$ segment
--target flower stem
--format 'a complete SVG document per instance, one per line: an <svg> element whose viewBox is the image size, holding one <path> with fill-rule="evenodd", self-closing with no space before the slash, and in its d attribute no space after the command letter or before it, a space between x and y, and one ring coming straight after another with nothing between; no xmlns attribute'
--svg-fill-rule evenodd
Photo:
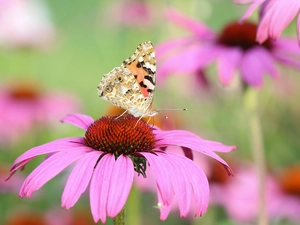
<svg viewBox="0 0 300 225"><path fill-rule="evenodd" d="M116 225L125 225L126 223L126 209L125 211L126 204L121 211L119 213L113 220L113 224Z"/></svg>
<svg viewBox="0 0 300 225"><path fill-rule="evenodd" d="M129 196L126 205L127 203L128 211L129 211L127 214L127 220L128 224L143 224L141 218L141 211L140 213L141 207L141 203L140 205L141 197L140 192L135 185L133 185Z"/></svg>
<svg viewBox="0 0 300 225"><path fill-rule="evenodd" d="M248 88L244 93L245 107L248 114L250 130L250 138L253 157L256 168L258 180L258 200L259 204L258 209L258 220L257 225L267 225L268 223L267 207L266 190L266 169L265 154L264 150L262 129L261 124L258 107L258 91L253 88Z"/></svg>

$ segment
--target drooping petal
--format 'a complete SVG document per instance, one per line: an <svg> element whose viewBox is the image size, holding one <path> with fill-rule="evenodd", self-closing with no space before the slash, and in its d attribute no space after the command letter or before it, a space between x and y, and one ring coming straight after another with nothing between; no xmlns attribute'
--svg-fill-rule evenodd
<svg viewBox="0 0 300 225"><path fill-rule="evenodd" d="M180 212L180 216L186 217L191 207L191 203L194 202L196 207L196 211L195 215L202 215L206 210L208 205L209 193L208 182L204 173L194 162L183 156L171 153L159 152L159 150L156 154L148 153L141 153L148 161L155 176L158 190L158 198L161 205L160 209L161 213L160 219L164 221L167 217L175 195L177 199ZM166 196L170 197L166 202ZM168 184L167 188L163 187ZM163 169L163 173L159 172ZM165 177L167 177L167 181L165 181Z"/></svg>
<svg viewBox="0 0 300 225"><path fill-rule="evenodd" d="M161 65L157 72L158 79L159 77L163 77L167 74L171 74L173 73L180 74L185 74L194 73L202 69L214 60L217 54L217 49L214 48L210 46L204 46L206 45L201 46L201 43L196 44L198 45L189 46L183 51L179 54L174 55L176 56L171 57Z"/></svg>
<svg viewBox="0 0 300 225"><path fill-rule="evenodd" d="M83 138L65 138L57 140L38 146L33 148L27 151L17 158L13 164L11 169L11 173L13 173L17 170L22 167L27 163L36 156L44 154L51 153L59 151L64 151L70 149L82 146L83 140ZM25 162L27 162L26 163L22 163Z"/></svg>
<svg viewBox="0 0 300 225"><path fill-rule="evenodd" d="M277 39L282 32L287 26L294 18L299 12L300 8L300 1L291 1L287 4L286 0L279 0L269 8L267 14L272 12L272 17L270 26L269 31L270 38ZM266 14L264 17L267 16Z"/></svg>
<svg viewBox="0 0 300 225"><path fill-rule="evenodd" d="M190 176L182 176L182 169L187 169L185 165L184 164L185 160L178 160L181 156L177 155L175 155L180 157L171 157L172 153L168 154L166 154L162 155L165 160L165 166L170 168L168 170L173 172L168 175L170 175L173 189L174 192L177 200L180 213L180 217L185 217L188 213L191 205L192 191L192 187L190 179ZM180 163L180 166L178 166L178 163ZM187 167L189 166L191 165L187 165Z"/></svg>
<svg viewBox="0 0 300 225"><path fill-rule="evenodd" d="M239 65L243 54L240 48L228 48L224 47L221 49L223 49L222 53L218 55L217 62L217 69L221 83L224 85L229 85L232 80L234 73L236 69Z"/></svg>
<svg viewBox="0 0 300 225"><path fill-rule="evenodd" d="M186 147L204 154L209 156L215 159L221 163L227 171L229 175L233 175L233 172L226 162L216 154L213 152L214 148L219 148L221 152L228 152L232 150L236 149L236 146L226 146L221 144L218 146L215 141L211 143L212 145L207 141L200 138L194 134L187 131L181 130L175 130L171 131L156 131L156 139L157 137L156 145L157 147L162 146L167 146L172 145L177 146Z"/></svg>
<svg viewBox="0 0 300 225"><path fill-rule="evenodd" d="M180 13L174 9L169 8L166 13L167 18L168 18L178 25L182 26L192 32L197 36L204 39L204 38L213 37L215 36L214 32L205 25L184 15Z"/></svg>
<svg viewBox="0 0 300 225"><path fill-rule="evenodd" d="M134 168L132 160L127 156L120 155L114 163L108 167L113 167L113 171L111 175L109 192L108 196L107 205L107 212L108 216L113 217L114 217L121 211L125 204L129 195L133 181L134 173Z"/></svg>
<svg viewBox="0 0 300 225"><path fill-rule="evenodd" d="M248 4L253 2L256 0L234 0L232 1L236 4Z"/></svg>
<svg viewBox="0 0 300 225"><path fill-rule="evenodd" d="M157 61L161 61L165 55L166 55L171 52L175 52L180 53L177 51L182 51L185 47L186 46L198 40L194 37L182 37L184 38L179 38L171 40L161 43L156 46L155 51Z"/></svg>
<svg viewBox="0 0 300 225"><path fill-rule="evenodd" d="M173 202L173 198L172 200L168 205L164 204L162 204L163 200L163 197L161 195L162 193L158 191L157 192L158 200L158 204L157 206L160 211L160 219L163 221L167 218L169 214L172 209Z"/></svg>
<svg viewBox="0 0 300 225"><path fill-rule="evenodd" d="M298 42L293 38L281 38L276 40L276 42L273 42L274 47L272 50L272 54L275 59L281 63L291 66L299 70L300 70L300 50Z"/></svg>
<svg viewBox="0 0 300 225"><path fill-rule="evenodd" d="M259 87L262 85L263 79L263 73L267 73L273 76L273 77L277 77L278 76L278 72L275 66L274 60L270 53L265 49L260 47L257 47L252 49L245 52L241 65L241 74L245 81L250 85L255 87Z"/></svg>
<svg viewBox="0 0 300 225"><path fill-rule="evenodd" d="M63 193L62 198L62 207L64 207L68 210L70 208L74 206L74 205L78 200L81 195L86 189L88 185L93 174L94 168L102 153L101 151L93 151L87 153L81 157L78 161L70 174Z"/></svg>
<svg viewBox="0 0 300 225"><path fill-rule="evenodd" d="M297 18L297 31L298 43L300 43L300 12Z"/></svg>
<svg viewBox="0 0 300 225"><path fill-rule="evenodd" d="M90 201L91 209L94 220L96 224L100 219L104 224L106 222L107 210L107 204L108 196L110 185L110 180L112 175L113 169L113 163L115 163L115 156L112 154L105 154L101 159L94 170L90 185Z"/></svg>
<svg viewBox="0 0 300 225"><path fill-rule="evenodd" d="M169 205L173 202L174 194L173 192L170 178L168 174L168 168L164 167L165 166L160 167L164 162L164 161L162 157L158 157L156 154L150 153L141 152L140 154L144 156L151 164L151 168L155 177L156 181L157 191L158 192L160 193L162 204L165 206Z"/></svg>
<svg viewBox="0 0 300 225"><path fill-rule="evenodd" d="M24 182L21 188L20 193L20 198L25 196L30 197L34 191L38 190L41 187L47 182L59 173L64 169L70 164L81 157L89 151L90 151L90 148L81 146L81 147L73 148L65 151L59 152L53 155L44 161L37 167L31 172Z"/></svg>
<svg viewBox="0 0 300 225"><path fill-rule="evenodd" d="M283 0L277 0L275 3L275 1L264 4L264 7L267 7L267 10L263 9L264 12L260 21L257 32L257 39L259 43L263 43L268 37L269 36L273 39L277 39L285 28L293 19L299 12L300 6L300 2L298 1L291 1L287 4L286 0L282 1Z"/></svg>
<svg viewBox="0 0 300 225"><path fill-rule="evenodd" d="M94 119L89 116L82 114L70 114L61 119L61 122L65 122L71 124L80 128L86 131L89 126L94 122Z"/></svg>
<svg viewBox="0 0 300 225"><path fill-rule="evenodd" d="M252 13L264 2L267 0L255 0L249 7L244 14L240 20L241 21L243 21L249 18ZM242 4L245 2L239 2L239 0L236 0L236 3L240 3ZM248 3L248 1L248 0L247 1L247 2L244 3ZM250 0L249 2L251 2Z"/></svg>

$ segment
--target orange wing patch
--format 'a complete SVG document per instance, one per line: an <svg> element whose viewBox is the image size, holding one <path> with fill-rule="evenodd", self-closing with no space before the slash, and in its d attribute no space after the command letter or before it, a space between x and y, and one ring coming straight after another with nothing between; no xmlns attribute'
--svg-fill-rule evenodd
<svg viewBox="0 0 300 225"><path fill-rule="evenodd" d="M154 49L152 43L148 41L140 44L133 55L124 61L120 67L117 67L103 77L98 87L98 95L102 98L110 102L114 105L124 109L129 113L137 117L155 116L158 112L152 108L152 103L154 98L156 74L156 63Z"/></svg>

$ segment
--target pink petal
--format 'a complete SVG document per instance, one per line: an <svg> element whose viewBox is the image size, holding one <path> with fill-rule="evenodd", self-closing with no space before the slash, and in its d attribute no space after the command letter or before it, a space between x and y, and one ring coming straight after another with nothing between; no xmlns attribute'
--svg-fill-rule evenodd
<svg viewBox="0 0 300 225"><path fill-rule="evenodd" d="M65 122L76 126L86 131L89 126L93 123L94 123L94 119L86 115L82 114L70 114L61 119L62 122Z"/></svg>
<svg viewBox="0 0 300 225"><path fill-rule="evenodd" d="M287 55L292 55L295 57L299 57L300 55L300 49L297 40L296 41L294 37L281 37L280 39L276 39L278 40L272 42L273 48L272 47L272 52L284 52L284 55L289 54Z"/></svg>
<svg viewBox="0 0 300 225"><path fill-rule="evenodd" d="M112 166L114 162L115 164L115 158L113 154L105 154L101 159L94 170L94 173L91 180L90 187L90 201L92 214L95 222L96 223L100 220L104 223L106 222L107 206L107 202L110 185L110 178L112 174L113 169Z"/></svg>
<svg viewBox="0 0 300 225"><path fill-rule="evenodd" d="M93 174L94 168L99 158L103 152L99 151L93 151L87 153L80 158L76 164L76 165L69 176L68 180L65 187L62 197L62 207L64 207L68 210L70 208L74 206L74 205L78 200L81 195L86 189L88 185Z"/></svg>
<svg viewBox="0 0 300 225"><path fill-rule="evenodd" d="M175 10L171 8L169 8L166 13L166 16L175 23L182 26L187 29L194 33L197 36L201 38L213 37L215 36L214 32L205 25L182 14Z"/></svg>
<svg viewBox="0 0 300 225"><path fill-rule="evenodd" d="M300 63L299 59L296 58L291 56L286 55L280 52L275 52L277 53L273 53L274 59L275 59L281 63L295 68L295 69L300 70Z"/></svg>
<svg viewBox="0 0 300 225"><path fill-rule="evenodd" d="M162 131L158 132L156 136L157 140L156 145L157 147L162 146L170 146L170 145L186 147L204 154L209 156L215 159L221 163L227 171L229 175L233 175L233 172L226 162L216 154L213 152L213 148L218 147L215 145L216 141L212 146L209 142L203 140L195 135L187 131L179 130L175 130L171 131ZM225 146L225 145L221 148L221 152L223 151L227 152L231 149L232 150L236 149L236 146ZM228 150L224 150L224 148L226 149ZM222 144L219 145L222 146Z"/></svg>
<svg viewBox="0 0 300 225"><path fill-rule="evenodd" d="M183 50L185 47L186 46L196 41L197 39L194 37L185 37L183 38L179 38L168 41L166 41L157 45L155 49L155 52L157 61L161 61L164 55L169 52L176 49L177 50ZM178 51L177 53L179 53Z"/></svg>
<svg viewBox="0 0 300 225"><path fill-rule="evenodd" d="M17 158L13 164L11 169L11 173L13 173L17 170L22 167L32 159L37 156L39 155L56 152L59 151L63 151L67 149L75 147L79 147L83 145L83 138L64 138L62 139L57 140L38 146L33 148L27 151Z"/></svg>
<svg viewBox="0 0 300 225"><path fill-rule="evenodd" d="M271 23L270 25L269 34L271 38L276 39L299 12L300 8L300 1L291 1L287 4L286 0L278 0L277 2L272 5L268 11L273 14L272 17Z"/></svg>
<svg viewBox="0 0 300 225"><path fill-rule="evenodd" d="M249 4L255 1L256 0L234 0L233 2L236 4Z"/></svg>
<svg viewBox="0 0 300 225"><path fill-rule="evenodd" d="M196 215L198 215L205 212L208 205L209 193L208 182L204 173L194 162L183 156L171 153L160 152L156 152L156 154L142 152L141 154L149 161L150 167L155 175L158 192L158 199L162 205L160 208L162 221L166 219L170 211L170 207L173 201L175 195L177 199L180 212L180 216L187 216L190 209L191 203L193 200L196 204Z"/></svg>
<svg viewBox="0 0 300 225"><path fill-rule="evenodd" d="M221 83L224 85L229 85L233 78L235 70L239 65L242 57L242 51L238 48L229 48L223 47L222 53L221 53L217 59L217 69Z"/></svg>
<svg viewBox="0 0 300 225"><path fill-rule="evenodd" d="M249 50L248 51L244 53L244 56L241 65L241 74L245 81L250 85L255 87L259 87L262 85L263 79L263 75L264 73L268 73L274 77L278 77L278 72L276 68L275 69L275 64L273 58L270 53L265 49L261 47L256 47L256 48Z"/></svg>
<svg viewBox="0 0 300 225"><path fill-rule="evenodd" d="M160 211L160 220L164 221L165 220L166 220L172 208L173 198L172 200L168 205L162 204L163 200L163 197L161 195L162 193L158 191L157 190L158 200L158 208Z"/></svg>
<svg viewBox="0 0 300 225"><path fill-rule="evenodd" d="M59 152L53 155L44 161L37 167L31 172L24 182L21 188L20 193L20 198L25 196L30 197L34 191L38 190L41 187L47 182L59 173L64 169L70 164L79 158L83 156L86 152L90 150L89 148L85 147L79 147L77 148L73 148L65 151Z"/></svg>
<svg viewBox="0 0 300 225"><path fill-rule="evenodd" d="M300 45L300 15L299 13L297 20L297 32L298 42Z"/></svg>
<svg viewBox="0 0 300 225"><path fill-rule="evenodd" d="M269 8L268 9L263 11L265 12L264 13L260 21L257 32L257 39L259 43L263 43L268 37L269 36L273 39L277 39L282 32L285 28L293 19L299 12L300 8L300 2L298 1L289 1L288 5L285 0L278 0L278 1L270 3L270 2L264 6Z"/></svg>
<svg viewBox="0 0 300 225"><path fill-rule="evenodd" d="M243 21L249 18L250 16L259 6L260 5L267 0L252 0L254 1L249 7L240 20L241 21Z"/></svg>
<svg viewBox="0 0 300 225"><path fill-rule="evenodd" d="M282 63L300 70L300 49L297 41L293 38L281 38L276 40L277 41L273 43L274 47L272 49L272 54L274 58L278 61Z"/></svg>
<svg viewBox="0 0 300 225"><path fill-rule="evenodd" d="M134 167L131 159L127 156L120 155L117 159L110 167L113 167L113 169L110 180L110 185L107 203L107 212L108 216L113 217L114 217L121 211L125 204L129 195L133 181L134 173Z"/></svg>
<svg viewBox="0 0 300 225"><path fill-rule="evenodd" d="M213 48L209 46L202 46L198 44L200 46L191 46L187 47L184 51L170 58L159 67L157 73L158 73L157 77L164 77L165 75L174 73L179 74L185 74L194 73L206 66L212 61L214 60L217 54L217 51Z"/></svg>

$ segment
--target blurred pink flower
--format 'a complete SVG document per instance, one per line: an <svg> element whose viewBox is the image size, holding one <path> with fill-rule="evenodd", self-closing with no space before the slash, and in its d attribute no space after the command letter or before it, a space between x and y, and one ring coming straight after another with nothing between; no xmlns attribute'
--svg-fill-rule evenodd
<svg viewBox="0 0 300 225"><path fill-rule="evenodd" d="M18 192L19 188L22 183L24 179L24 176L19 174L15 174L18 175L11 178L13 179L9 182L4 181L7 177L7 171L9 170L9 166L6 165L1 163L0 166L0 194L5 193L14 193L14 194Z"/></svg>
<svg viewBox="0 0 300 225"><path fill-rule="evenodd" d="M257 217L259 208L258 180L256 170L251 166L242 166L244 167L235 168L235 175L234 179L227 180L227 182L210 182L211 192L211 198L213 203L219 205L223 206L229 217L233 220L241 223L254 222ZM276 184L275 179L268 175L267 180L267 198L268 210L270 210L272 199L276 192Z"/></svg>
<svg viewBox="0 0 300 225"><path fill-rule="evenodd" d="M293 222L300 222L300 213L299 215L300 209L300 165L296 164L287 168L283 171L281 173L277 180L278 186L277 194L273 196L274 205L271 212L273 218L281 219L285 220L289 220Z"/></svg>
<svg viewBox="0 0 300 225"><path fill-rule="evenodd" d="M56 209L52 209L47 211L44 216L47 222L47 225L95 225L95 224L90 214L87 209L81 210L76 209L72 212L70 212L63 210L62 211L60 207ZM28 224L27 224L25 225L30 225Z"/></svg>
<svg viewBox="0 0 300 225"><path fill-rule="evenodd" d="M191 208L191 204L195 204L195 217L204 214L208 206L209 190L207 179L202 170L191 160L181 155L161 151L161 147L170 146L180 146L200 152L215 159L221 163L229 174L233 174L227 163L212 151L230 152L236 146L226 146L220 143L204 140L192 133L182 130L163 131L144 122L130 115L126 114L118 119L119 115L103 117L95 121L89 116L77 114L73 114L65 117L62 121L72 124L86 131L85 137L60 139L31 149L26 152L16 159L11 169L11 176L19 169L23 167L34 158L39 155L52 153L52 155L40 164L25 180L20 191L20 197L29 197L51 179L72 163L78 161L68 179L62 197L62 207L69 209L74 205L85 190L90 184L90 204L93 217L95 222L101 220L104 224L107 216L115 217L125 205L129 193L134 179L134 171L146 177L147 165L151 168L155 178L161 220L165 220L169 213L174 199L177 199L180 215L185 217Z"/></svg>
<svg viewBox="0 0 300 225"><path fill-rule="evenodd" d="M283 64L294 67L300 70L300 51L296 40L292 39L284 38L279 39L275 42L268 39L261 46L255 41L256 31L256 25L245 21L242 25L235 22L227 25L218 35L203 24L187 17L173 10L167 11L167 17L175 23L182 26L192 32L191 37L183 37L175 40L167 41L161 44L156 48L157 60L159 64L157 72L157 79L164 80L168 74L196 74L200 71L202 71L210 64L214 61L216 61L219 78L223 85L230 85L236 71L240 72L242 78L245 83L254 87L258 87L262 86L263 80L263 75L266 73L275 78L279 74L275 63L276 61Z"/></svg>
<svg viewBox="0 0 300 225"><path fill-rule="evenodd" d="M224 207L230 218L238 222L243 223L252 222L256 220L259 208L258 205L259 200L258 187L258 180L255 168L251 165L246 165L245 164L234 167L235 171L235 178L225 180L215 179L211 180L209 177L210 183L211 197L212 203L220 205ZM271 221L285 220L286 219L293 221L300 221L300 217L299 213L300 209L300 166L291 179L285 174L286 183L289 188L284 189L281 184L275 176L269 173L267 176L267 183L266 190L267 196L267 210Z"/></svg>
<svg viewBox="0 0 300 225"><path fill-rule="evenodd" d="M280 36L282 32L294 18L298 15L297 23L298 22L297 28L298 40L300 44L300 14L299 16L300 8L300 0L234 0L235 3L242 4L247 4L252 3L248 9L243 16L241 20L247 19L253 12L257 8L261 5L260 16L260 20L257 32L257 39L259 43L262 43L268 39L269 36L272 39L276 39Z"/></svg>
<svg viewBox="0 0 300 225"><path fill-rule="evenodd" d="M52 126L54 121L56 121L68 112L79 108L79 102L75 97L63 92L48 92L42 91L42 88L36 84L24 81L16 81L13 83L3 83L0 87L0 108L2 109L0 112L0 145L9 145L23 137L36 126L44 125L48 126Z"/></svg>
<svg viewBox="0 0 300 225"><path fill-rule="evenodd" d="M0 45L7 47L32 47L43 48L47 47L53 41L54 37L54 28L52 23L50 17L47 7L43 3L45 1L33 0L0 0Z"/></svg>
<svg viewBox="0 0 300 225"><path fill-rule="evenodd" d="M12 212L10 214L5 220L4 225L49 225L44 217L40 212L36 212L32 210L28 209L19 210L21 209L17 210L15 210Z"/></svg>
<svg viewBox="0 0 300 225"><path fill-rule="evenodd" d="M110 25L113 23L135 28L147 28L152 25L154 17L154 13L149 2L142 0L123 0L125 1L120 1L113 5L112 5L110 9L106 10L106 14L104 19L110 18L109 19L111 20L107 23Z"/></svg>

